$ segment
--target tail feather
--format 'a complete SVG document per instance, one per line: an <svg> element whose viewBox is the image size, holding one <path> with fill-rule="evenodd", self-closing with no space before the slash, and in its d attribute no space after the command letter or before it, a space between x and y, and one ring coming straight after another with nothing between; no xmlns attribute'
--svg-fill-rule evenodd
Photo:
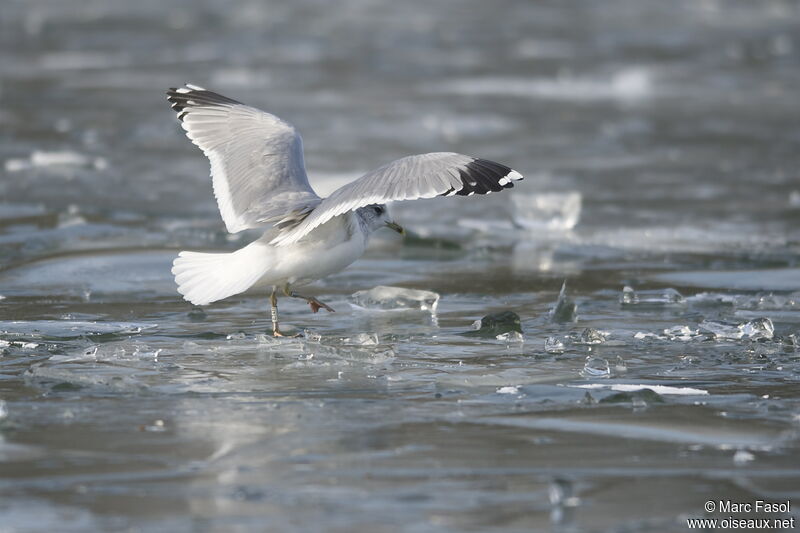
<svg viewBox="0 0 800 533"><path fill-rule="evenodd" d="M178 292L183 295L184 299L196 305L205 305L245 291L260 279L268 269L268 257L261 244L256 242L232 253L206 253L182 251L173 262L172 272L178 287Z"/></svg>

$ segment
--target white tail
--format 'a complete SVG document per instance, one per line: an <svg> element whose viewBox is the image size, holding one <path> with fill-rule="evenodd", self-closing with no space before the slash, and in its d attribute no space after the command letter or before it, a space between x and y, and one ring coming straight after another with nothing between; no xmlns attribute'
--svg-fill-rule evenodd
<svg viewBox="0 0 800 533"><path fill-rule="evenodd" d="M173 262L172 273L178 286L178 291L185 299L196 305L205 305L245 291L261 278L268 268L268 257L261 243L255 242L233 253L205 253L182 251Z"/></svg>

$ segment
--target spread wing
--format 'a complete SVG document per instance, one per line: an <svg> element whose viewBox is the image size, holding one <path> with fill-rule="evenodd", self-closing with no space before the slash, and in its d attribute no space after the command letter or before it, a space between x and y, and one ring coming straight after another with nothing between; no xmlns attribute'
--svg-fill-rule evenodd
<svg viewBox="0 0 800 533"><path fill-rule="evenodd" d="M291 125L275 116L197 86L188 85L178 88L172 88L167 91L168 98L190 140L201 148L210 161L213 188L223 220L229 232L235 233L248 228L262 226L266 223L295 218L310 211L321 201L309 184L305 169L301 137Z"/></svg>
<svg viewBox="0 0 800 533"><path fill-rule="evenodd" d="M281 232L271 243L280 246L295 243L316 227L336 216L372 204L382 204L392 201L409 200L439 196L485 194L513 187L513 182L524 178L519 173L504 165L491 161L454 153L428 153L402 158L377 169L338 189L325 199L301 222L294 227Z"/></svg>

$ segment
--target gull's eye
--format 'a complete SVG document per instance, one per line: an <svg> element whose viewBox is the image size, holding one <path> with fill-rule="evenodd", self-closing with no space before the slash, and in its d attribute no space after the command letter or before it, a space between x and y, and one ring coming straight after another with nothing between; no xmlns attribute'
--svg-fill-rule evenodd
<svg viewBox="0 0 800 533"><path fill-rule="evenodd" d="M384 211L384 209L380 206L376 206L372 209L374 209L374 211L377 215L381 215Z"/></svg>

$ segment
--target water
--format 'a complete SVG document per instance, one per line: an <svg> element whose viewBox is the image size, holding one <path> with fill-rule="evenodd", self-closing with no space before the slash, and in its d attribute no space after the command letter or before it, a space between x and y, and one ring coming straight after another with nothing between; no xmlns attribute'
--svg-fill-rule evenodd
<svg viewBox="0 0 800 533"><path fill-rule="evenodd" d="M686 531L685 518L702 516L705 500L797 499L800 355L799 144L800 5L790 0L678 2L384 2L352 0L336 6L307 0L271 5L244 0L192 3L10 0L0 13L0 524L3 531L81 530L232 531ZM513 190L483 198L433 200L395 205L395 217L410 234L378 234L365 258L307 290L338 311L312 314L302 301L281 300L282 320L301 337L273 340L265 295L244 295L198 310L181 300L169 275L170 262L178 250L234 250L253 236L226 234L213 200L206 161L183 135L163 95L167 86L198 83L271 111L295 123L303 134L311 181L322 195L369 169L409 153L456 150L508 163L527 177ZM401 311L365 309L351 296L381 285L432 292ZM476 320L516 312L522 334L465 335ZM569 311L560 322L550 317L565 279ZM626 285L639 299L620 302Z"/></svg>

